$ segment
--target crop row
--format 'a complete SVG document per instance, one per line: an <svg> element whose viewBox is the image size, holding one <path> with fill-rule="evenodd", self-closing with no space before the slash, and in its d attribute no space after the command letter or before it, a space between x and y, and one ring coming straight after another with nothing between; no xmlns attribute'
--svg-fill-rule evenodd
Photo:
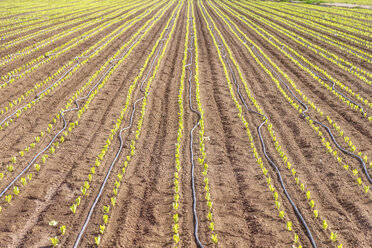
<svg viewBox="0 0 372 248"><path fill-rule="evenodd" d="M355 35L349 34L345 32L336 30L335 28L346 29L345 25L338 25L329 21L326 21L320 20L320 23L321 23L325 22L326 24L332 26L330 27L326 26L313 21L306 20L307 17L303 14L298 14L301 18L297 17L294 14L290 15L286 15L285 13L281 12L275 12L276 15L280 15L280 16L289 18L290 19L294 19L300 23L311 27L315 27L320 31L333 35L337 34L337 36L350 41L356 44L358 44L365 47L366 48L370 48L372 47L372 43L366 39L361 38ZM251 5L246 2L243 2L247 5L252 7L259 6L255 4ZM265 11L268 11L268 8L265 8Z"/></svg>
<svg viewBox="0 0 372 248"><path fill-rule="evenodd" d="M287 57L299 67L307 73L328 90L352 109L362 113L364 117L367 117L369 121L372 121L372 117L368 116L360 105L356 103L335 89L335 85L339 86L341 89L355 98L363 104L372 109L372 104L368 100L363 98L359 93L357 94L350 88L341 83L341 82L333 77L325 70L320 68L316 65L311 62L304 56L299 54L298 52L288 45L280 41L273 35L250 20L246 18L238 16L235 12L235 16L239 18L249 27L255 32L262 37ZM232 14L232 9L225 5L223 6ZM332 85L327 84L331 83Z"/></svg>
<svg viewBox="0 0 372 248"><path fill-rule="evenodd" d="M61 109L60 113L58 114L56 116L51 122L48 126L47 133L50 133L53 127L57 120L61 118L61 112L62 112L70 108L71 106L81 93L83 93L92 83L97 77L99 75L102 73L103 69L110 65L110 61L107 61L104 65L89 78L88 82L73 95L66 104L65 108ZM89 97L84 106L80 109L77 115L79 119L86 110L88 108L89 104L98 92L97 90L101 89L103 86L103 84L101 85L96 84L94 88L98 88L93 91L91 89L88 95ZM11 157L11 163L7 167L7 171L1 174L1 180L6 176L4 175L9 175L13 170L17 160L17 156ZM23 151L20 152L20 156L23 157L26 152L30 151L30 147L35 148L36 144L40 142L41 138L46 132L42 131L40 136L35 137L36 143L33 143L29 146L25 148L25 152ZM113 60L125 49L132 40L130 40L123 46L118 50L112 59ZM72 129L79 123L75 122L68 128L68 132L64 132L65 138L68 133L72 131ZM44 164L49 155L43 155L42 162ZM140 19L145 17L147 15L138 15L135 19ZM132 50L139 42L139 40L136 40L136 43L132 45ZM58 142L52 144L58 149ZM62 136L61 139L61 143L63 143L64 139ZM55 152L55 150L51 150L51 154ZM49 145L50 146L53 142L50 142ZM62 132L59 130L58 134ZM158 6L154 6L155 9ZM37 156L42 155L38 154ZM56 135L54 139L57 137ZM128 54L125 58L129 55Z"/></svg>
<svg viewBox="0 0 372 248"><path fill-rule="evenodd" d="M43 65L57 58L61 55L67 52L71 49L77 46L85 41L89 38L100 33L102 31L120 22L120 20L116 21L112 20L114 21L104 24L102 24L91 30L82 35L83 38L77 37L62 45L47 53L47 58L43 61L44 55L39 56L39 57L16 69L11 72L11 77L9 77L7 82L0 86L4 87L15 82L17 80L37 69ZM33 88L29 89L16 99L9 101L6 107L0 111L2 115L15 107L24 99L28 96L32 94L41 87L57 77L60 73L73 64L74 60L71 60L66 64L58 69L53 75L45 79L40 83L35 84ZM130 11L125 15L121 18L126 18L135 13L137 13L145 8L149 7L148 5L141 8L137 8ZM32 67L24 71L21 70L32 66ZM14 74L20 71L23 71L19 74ZM119 26L119 28L124 26L126 24ZM118 28L112 32L113 33L118 30ZM80 56L80 57L84 56L84 53ZM88 51L92 49L91 47ZM39 63L36 62L41 61ZM35 63L38 64L33 65Z"/></svg>
<svg viewBox="0 0 372 248"><path fill-rule="evenodd" d="M357 77L364 82L369 85L371 85L372 74L366 70L357 66L351 62L346 59L344 59L336 54L323 48L319 46L307 39L272 22L253 13L249 10L245 8L244 13L257 19L264 23L270 27L286 36L295 42L315 53L317 55L319 55L331 62L352 75ZM288 19L289 18L285 19L285 23L288 23ZM261 14L264 12L255 10ZM241 4L237 6L243 6L248 7L245 5L241 5Z"/></svg>
<svg viewBox="0 0 372 248"><path fill-rule="evenodd" d="M300 11L296 8L285 8L278 6L271 6L265 5L265 7L274 10L279 11L282 13L292 15L294 18L302 20L308 20L309 25L312 24L312 25L329 27L341 29L359 36L372 37L372 34L368 28L365 22L360 20L354 19L351 21L349 18L345 19L337 15L327 15L323 13L318 15L318 12L310 11Z"/></svg>
<svg viewBox="0 0 372 248"><path fill-rule="evenodd" d="M358 152L358 156L363 158L366 164L368 160L367 155L363 155L361 151L357 151L357 148L352 141L352 137L346 136L346 132L328 115L327 116L327 120L334 130L336 130L339 136L345 143L350 149L351 152ZM291 83L294 88L309 105L313 109L321 116L323 116L324 112L319 108L317 107L313 101L312 101L298 89L297 89L296 85L292 84L293 83L285 73L285 76ZM228 6L224 5L225 9L231 13L234 13L235 16L241 20L248 26L249 26L249 24L246 20L248 19L242 17L236 12L232 11ZM271 40L266 37L273 45L273 43ZM370 166L372 169L372 163L371 161ZM355 105L351 107L357 107L359 106ZM345 89L348 90L347 86L345 86ZM371 118L368 119L371 121ZM321 72L325 72L324 70Z"/></svg>
<svg viewBox="0 0 372 248"><path fill-rule="evenodd" d="M110 134L100 154L97 155L94 165L90 169L88 180L85 181L81 188L82 195L78 196L75 201L70 207L70 210L75 214L79 205L81 204L81 200L87 195L88 189L92 190L91 187L93 178L104 159L111 144L118 130L121 138L121 132L132 126L133 115L135 110L134 106L130 119L130 125L127 127L119 130L121 124L131 102L133 92L147 67L148 67L150 59L154 54L162 39L159 39L149 55L140 71L139 75L134 80L129 89L125 105L121 111L120 116L117 120L114 126L110 131ZM103 235L109 220L110 204L112 209L116 205L116 200L121 182L125 174L126 169L132 157L135 153L135 142L139 139L141 131L143 120L145 114L146 102L151 83L156 74L158 66L153 70L153 75L149 78L145 93L145 97L142 97L133 104L135 105L139 100L143 100L140 120L138 122L137 129L135 133L135 138L131 142L131 151L125 158L124 164L117 176L118 177L113 186L112 195L109 199L109 203L103 206L103 223L99 228L100 235L95 237L95 241L96 245L99 245L101 241L101 235ZM168 4L158 11L158 13L141 28L137 32L132 38L136 43L131 46L129 51L133 50L134 48L139 42L161 18L169 7L173 5L174 2L169 2ZM96 197L96 203L91 207L89 217L93 214L94 209L102 193L107 180L105 180L101 185L100 193ZM75 244L77 245L84 232L86 227L89 222L89 218L87 218L83 227ZM115 159L111 164L105 178L108 178L120 152L119 150ZM129 55L127 52L124 57L119 61L115 68ZM167 27L162 31L161 38L169 27L169 21ZM147 78L151 71L149 70L146 77ZM141 37L140 39L135 39L136 36ZM155 62L157 57L153 57ZM161 57L160 58L158 64L160 63Z"/></svg>
<svg viewBox="0 0 372 248"><path fill-rule="evenodd" d="M203 5L199 2L199 7L201 8L203 16L214 42L215 47L217 51L219 59L222 64L224 71L225 77L228 84L231 96L233 100L238 111L238 116L242 121L245 127L252 151L257 163L262 171L267 183L268 188L273 195L273 198L276 209L277 209L279 218L283 220L285 224L285 229L292 232L293 230L293 222L289 220L283 209L279 196L279 192L274 188L272 179L269 175L269 171L264 165L264 161L258 153L252 134L249 127L249 123L244 116L244 108L249 112L250 112L246 104L242 101L243 107L239 102L235 95L233 84L233 80L235 84L235 76L231 76L232 80L229 75L233 73L230 62L226 61L227 55L233 63L234 67L238 70L239 74L239 78L242 79L242 74L239 66L233 57L230 49L222 35L208 12L206 12ZM295 244L299 243L299 237L295 232L293 241ZM223 47L227 50L226 54L223 50L221 52L221 47ZM244 79L244 86L247 91L247 84ZM264 119L261 125L267 123L267 119ZM238 92L240 100L242 95ZM254 103L256 104L258 103L253 99ZM214 32L217 32L219 38L217 38L217 34ZM222 43L217 40L221 39ZM257 106L260 111L261 109L257 105ZM250 93L247 95L251 97Z"/></svg>
<svg viewBox="0 0 372 248"><path fill-rule="evenodd" d="M4 129L1 125L5 124L4 127L8 127L13 120L14 116L17 118L25 111L31 107L36 105L43 97L47 95L53 90L57 87L63 82L69 79L78 69L86 64L90 60L96 56L102 51L111 43L117 39L121 35L131 27L141 20L141 19L150 14L147 12L145 12L140 15L127 21L112 32L104 37L95 44L85 51L80 55L63 66L53 75L55 77L49 77L41 83L36 85L29 93L30 95L35 89L38 89L45 84L53 79L66 69L69 68L63 75L47 88L37 94L37 98L33 100L29 103L19 108L14 112L10 115L1 121L0 124L0 129ZM13 107L13 103L10 103L9 108L5 107L5 113L8 109ZM22 100L22 96L21 98L16 100ZM132 12L136 12L134 9Z"/></svg>
<svg viewBox="0 0 372 248"><path fill-rule="evenodd" d="M76 23L81 23L77 25L62 31L52 36L50 36L43 40L36 42L13 53L5 56L1 58L0 66L3 66L10 63L15 61L15 60L40 50L41 49L56 42L61 39L65 38L72 34L77 33L92 25L96 25L99 20L99 18L97 22L97 17L102 15L102 12L94 15L90 21L81 22L81 20L77 21L70 21ZM122 10L118 10L111 14L117 14ZM60 24L63 26L69 26L68 25ZM12 45L17 43L13 42ZM8 76L12 76L9 73ZM33 38L35 37L30 37Z"/></svg>

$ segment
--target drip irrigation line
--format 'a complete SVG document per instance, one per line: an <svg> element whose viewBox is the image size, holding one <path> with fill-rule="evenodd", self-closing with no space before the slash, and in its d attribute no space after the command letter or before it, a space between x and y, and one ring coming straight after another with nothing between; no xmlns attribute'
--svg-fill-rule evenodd
<svg viewBox="0 0 372 248"><path fill-rule="evenodd" d="M303 106L305 110L304 110L302 116L301 114L301 118L305 118L308 117L315 123L323 127L327 132L338 149L340 150L347 155L351 156L358 160L361 164L364 172L370 184L371 182L372 185L372 179L368 172L367 167L364 161L360 156L341 147L339 143L336 140L330 128L326 125L319 121L313 119L305 113L309 110L308 109L307 105L300 100L293 92L290 88L283 80L280 76L263 58L260 54L259 55L255 49L254 50L256 54L267 66L277 77L282 84L284 84L287 89L296 100L298 102ZM364 115L365 113L362 107L358 104L354 102L347 97L343 94L334 88L335 84L336 83L332 81L322 77L314 72L310 69L302 64L301 62L297 60L300 63L314 74L323 80L326 81L333 83L332 89L334 90L354 104L358 106L361 110L362 114ZM239 36L246 42L240 35ZM281 48L284 50L284 47ZM291 56L291 54L287 53L288 54Z"/></svg>
<svg viewBox="0 0 372 248"><path fill-rule="evenodd" d="M189 106L191 111L197 115L197 122L190 131L190 137L189 148L190 152L191 172L191 182L193 202L193 208L192 206L194 221L194 232L195 240L199 248L204 248L204 247L199 238L198 231L198 219L196 206L197 202L196 196L195 181L194 171L195 167L194 161L193 144L193 133L195 129L199 126L201 118L201 114L198 110L193 108L192 99L192 79L193 73L192 69L193 61L193 49L194 51L193 44L195 38L193 30L193 20L192 16L189 20L190 24L190 35L189 39L190 43L190 47L186 49L189 54L190 58L190 62L184 66L189 72L188 82L189 84Z"/></svg>
<svg viewBox="0 0 372 248"><path fill-rule="evenodd" d="M295 60L301 64L301 65L307 69L314 75L324 81L332 84L332 90L333 90L355 105L359 107L360 111L363 116L366 115L368 119L368 117L367 115L364 111L363 107L359 104L352 100L344 94L335 88L336 84L334 81L324 77L314 71L307 66L302 63L299 59L295 58L292 54L285 50L285 46L283 45L281 46L282 50ZM272 37L264 33L260 30L257 28L255 28L256 30L262 34L262 35L267 37L272 43L276 43L277 46L279 46L276 42L272 40ZM245 42L245 39L240 35L239 34L240 38L242 38ZM322 52L315 48L313 49L315 49L322 53ZM323 53L323 54L327 56L327 55Z"/></svg>
<svg viewBox="0 0 372 248"><path fill-rule="evenodd" d="M365 174L369 182L372 183L372 179L369 174L365 163L363 159L359 156L341 147L337 141L336 140L330 128L326 125L319 121L312 118L306 113L309 109L306 104L299 99L290 88L288 84L286 84L282 78L280 76L263 58L258 52L254 49L255 52L262 62L266 64L269 69L276 75L279 80L287 89L290 93L296 100L299 103L303 106L304 110L300 116L303 120L307 117L315 123L323 127L327 132L338 149L340 150L347 155L348 155L357 159L362 165L363 171Z"/></svg>
<svg viewBox="0 0 372 248"><path fill-rule="evenodd" d="M43 150L39 152L23 170L16 176L0 194L0 199L8 189L27 171L42 153L44 153L52 144L57 137L65 130L67 126L67 122L64 116L64 113L72 111L75 111L80 109L79 101L87 99L91 94L104 79L108 74L114 67L116 62L122 59L134 45L143 35L145 31L146 30L142 30L139 34L140 34L132 43L126 50L122 55L122 56L116 59L111 60L110 62L110 66L106 71L99 79L96 83L89 91L84 97L76 99L73 103L77 106L76 107L71 109L63 110L59 113L62 118L63 122L63 128L57 133ZM148 29L151 25L151 23L148 27Z"/></svg>
<svg viewBox="0 0 372 248"><path fill-rule="evenodd" d="M111 164L101 185L98 193L92 205L89 210L88 214L82 227L75 241L73 248L77 248L89 223L90 219L93 214L95 208L102 194L103 194L104 188L107 182L113 168L121 152L123 147L123 143L122 132L131 128L132 126L137 103L142 100L146 98L149 94L149 92L146 93L143 89L143 85L148 78L152 70L152 66L159 56L160 52L164 45L163 41L168 39L169 27L167 27L164 36L168 38L163 38L159 40L159 44L157 52L153 59L151 66L147 73L145 78L142 82L140 88L140 92L145 95L141 97L134 102L132 112L130 118L130 122L128 126L120 130L118 136L120 143L119 147L116 153L116 155ZM173 25L175 19L174 15L169 25ZM154 20L158 19L161 14L159 14Z"/></svg>
<svg viewBox="0 0 372 248"><path fill-rule="evenodd" d="M364 117L364 115L368 118L367 114L365 113L364 109L361 105L356 102L352 100L344 94L335 88L336 84L334 81L324 77L319 74L315 72L311 69L305 65L298 59L297 59L288 51L286 51L284 45L282 46L282 50L295 60L300 63L303 67L307 68L312 74L324 81L332 84L332 90L333 90L346 99L350 102L357 106L360 110L361 113Z"/></svg>
<svg viewBox="0 0 372 248"><path fill-rule="evenodd" d="M27 106L27 105L36 103L37 102L41 99L41 95L47 91L51 88L59 83L63 78L80 64L81 64L81 59L85 59L90 57L91 56L97 51L107 44L108 43L109 43L112 38L116 38L120 33L137 19L141 17L139 16L134 20L129 23L124 27L115 34L117 35L113 35L108 39L107 39L105 43L104 43L89 54L84 56L76 57L75 58L76 64L64 73L61 77L48 87L42 91L37 94L34 100L33 100L19 108L0 122L0 126L6 121L12 117L17 114L17 112L21 110ZM147 10L146 10L145 14L149 11ZM11 80L9 79L8 83Z"/></svg>
<svg viewBox="0 0 372 248"><path fill-rule="evenodd" d="M208 20L208 25L217 41L219 49L223 55L223 57L228 66L234 82L238 94L240 99L244 106L247 111L255 114L260 116L263 120L261 124L257 128L258 134L264 155L266 159L269 163L274 169L276 173L281 186L286 197L290 203L298 219L306 229L306 233L313 247L316 248L317 246L309 228L301 213L292 200L286 188L279 169L278 167L270 157L267 153L265 143L263 139L261 129L263 125L265 125L268 119L267 116L249 108L246 103L243 96L240 91L240 87L238 83L234 72L231 65L228 57L228 53L224 51L224 46L215 33L214 29L210 23L210 20ZM205 14L204 5L203 7L203 11Z"/></svg>

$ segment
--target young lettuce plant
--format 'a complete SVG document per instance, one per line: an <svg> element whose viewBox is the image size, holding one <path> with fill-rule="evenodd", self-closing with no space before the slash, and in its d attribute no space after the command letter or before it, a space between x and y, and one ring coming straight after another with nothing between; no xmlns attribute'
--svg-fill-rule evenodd
<svg viewBox="0 0 372 248"><path fill-rule="evenodd" d="M53 246L54 247L58 245L59 241L58 237L53 237L55 238L50 238L51 241Z"/></svg>

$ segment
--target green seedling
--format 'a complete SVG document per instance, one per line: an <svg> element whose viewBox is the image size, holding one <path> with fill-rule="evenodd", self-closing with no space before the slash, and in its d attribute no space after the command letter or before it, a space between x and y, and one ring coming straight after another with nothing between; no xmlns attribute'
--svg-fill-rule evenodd
<svg viewBox="0 0 372 248"><path fill-rule="evenodd" d="M103 220L106 225L108 222L108 215L104 214L106 215L103 215Z"/></svg>
<svg viewBox="0 0 372 248"><path fill-rule="evenodd" d="M100 234L102 234L103 235L105 230L105 226L104 225L100 225Z"/></svg>
<svg viewBox="0 0 372 248"><path fill-rule="evenodd" d="M286 224L286 227L288 231L292 231L292 222L288 221Z"/></svg>
<svg viewBox="0 0 372 248"><path fill-rule="evenodd" d="M14 193L16 195L18 195L20 192L18 187L16 186L14 186L13 194Z"/></svg>
<svg viewBox="0 0 372 248"><path fill-rule="evenodd" d="M98 247L99 245L101 240L101 236L99 235L94 238L95 239L95 243Z"/></svg>
<svg viewBox="0 0 372 248"><path fill-rule="evenodd" d="M49 225L51 226L55 226L59 223L57 221L53 220L49 222Z"/></svg>
<svg viewBox="0 0 372 248"><path fill-rule="evenodd" d="M59 241L58 237L53 237L55 238L50 238L51 241L53 246L54 247L58 245Z"/></svg>
<svg viewBox="0 0 372 248"><path fill-rule="evenodd" d="M217 234L212 234L212 237L211 238L213 243L217 244L218 242Z"/></svg>
<svg viewBox="0 0 372 248"><path fill-rule="evenodd" d="M323 228L325 231L328 227L327 221L325 220L323 220Z"/></svg>
<svg viewBox="0 0 372 248"><path fill-rule="evenodd" d="M65 235L66 231L66 227L67 226L63 225L60 227L60 231L62 236Z"/></svg>
<svg viewBox="0 0 372 248"><path fill-rule="evenodd" d="M74 204L70 206L70 210L73 212L74 215L76 212L77 206L78 205Z"/></svg>
<svg viewBox="0 0 372 248"><path fill-rule="evenodd" d="M314 213L314 217L317 218L318 218L318 210L314 210L313 213Z"/></svg>

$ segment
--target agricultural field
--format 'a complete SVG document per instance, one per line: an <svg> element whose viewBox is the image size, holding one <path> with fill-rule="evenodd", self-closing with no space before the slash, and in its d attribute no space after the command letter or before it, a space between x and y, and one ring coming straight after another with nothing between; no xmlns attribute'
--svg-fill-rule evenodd
<svg viewBox="0 0 372 248"><path fill-rule="evenodd" d="M151 0L17 1L5 0L0 3L0 247L253 247L348 247L362 248L372 247L372 44L372 10L325 7L313 5L245 0Z"/></svg>

